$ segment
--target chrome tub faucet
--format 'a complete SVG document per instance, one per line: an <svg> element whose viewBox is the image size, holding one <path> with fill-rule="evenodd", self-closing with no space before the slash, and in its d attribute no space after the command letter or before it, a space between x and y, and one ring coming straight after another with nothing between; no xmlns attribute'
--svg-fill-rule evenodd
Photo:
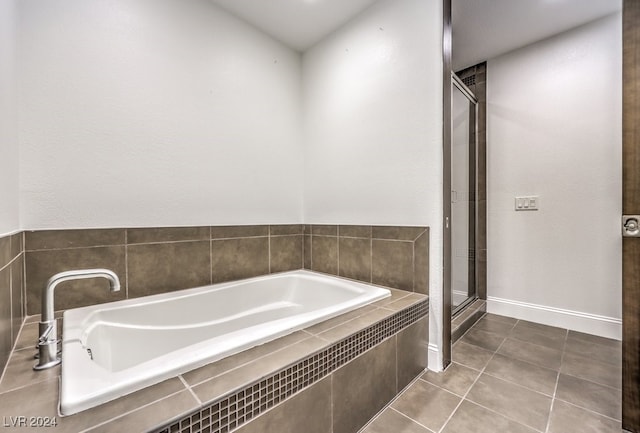
<svg viewBox="0 0 640 433"><path fill-rule="evenodd" d="M61 359L58 355L57 345L58 341L57 336L57 321L54 317L54 290L58 284L67 281L92 278L105 278L110 282L110 291L115 292L120 290L120 282L118 277L113 271L105 269L87 269L85 270L75 270L67 271L56 274L49 279L42 292L41 320L39 323L38 356L38 363L34 366L34 370L41 370L53 367L61 363Z"/></svg>

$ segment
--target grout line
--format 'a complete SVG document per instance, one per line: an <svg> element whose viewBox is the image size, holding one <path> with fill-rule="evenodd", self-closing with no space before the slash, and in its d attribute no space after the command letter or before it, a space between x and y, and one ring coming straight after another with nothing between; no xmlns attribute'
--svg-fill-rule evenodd
<svg viewBox="0 0 640 433"><path fill-rule="evenodd" d="M494 374L485 371L483 374L519 387L535 393L544 396L548 398L553 398L555 391L555 389L553 393L549 394L529 387L505 378L504 377L500 377ZM530 365L534 367L544 368L544 369L557 373L559 372L543 367L534 364L528 363ZM519 360L515 358L511 358L517 361L526 362L526 361ZM510 358L510 357L500 354L496 353L497 355L504 356ZM557 377L556 379L556 386L557 384Z"/></svg>
<svg viewBox="0 0 640 433"><path fill-rule="evenodd" d="M560 366L557 372L555 385L548 417L545 432L549 431L551 421L551 417L555 400L556 400L556 396L559 382L560 373L562 366L564 358L566 345L568 336L568 329L565 333L565 337L563 342L563 346L560 363Z"/></svg>
<svg viewBox="0 0 640 433"><path fill-rule="evenodd" d="M369 258L370 270L369 275L369 282L373 283L373 238L370 238L370 244L369 253L370 251Z"/></svg>
<svg viewBox="0 0 640 433"><path fill-rule="evenodd" d="M337 257L336 268L337 268L336 272L336 276L340 276L340 253L339 240L339 236L337 236L336 239L336 245Z"/></svg>
<svg viewBox="0 0 640 433"><path fill-rule="evenodd" d="M608 388L615 391L621 391L621 388L612 387L612 386L603 383L597 382L591 379L587 379L583 377L578 376L569 373L563 372L562 374L566 376L569 376L576 379L594 384L601 386L605 388ZM564 358L564 353L563 356Z"/></svg>
<svg viewBox="0 0 640 433"><path fill-rule="evenodd" d="M503 339L503 340L493 353L491 357L479 373L478 375L466 392L462 397L459 403L451 413L439 431L442 432L462 404L466 399L472 388L473 388L497 353L505 342L506 338ZM472 326L460 338L459 340L468 332L474 327ZM447 373L445 371L443 374Z"/></svg>
<svg viewBox="0 0 640 433"><path fill-rule="evenodd" d="M540 433L545 433L541 430L539 430L514 419L506 415L495 410L482 405L474 401L465 399L466 401L479 407L495 414L510 421L522 426L526 428Z"/></svg>
<svg viewBox="0 0 640 433"><path fill-rule="evenodd" d="M387 409L392 409L399 413L403 414L390 406L403 395L405 391L409 389L412 385L418 381L420 377L424 372L424 371L419 374L412 380L399 392L382 408L371 418L369 420L358 432L361 433L371 424Z"/></svg>
<svg viewBox="0 0 640 433"><path fill-rule="evenodd" d="M200 399L195 393L191 387L185 380L181 375L178 376L179 379L183 384L186 388L192 395L201 407L202 407L203 403Z"/></svg>
<svg viewBox="0 0 640 433"><path fill-rule="evenodd" d="M125 277L126 281L125 288L125 299L129 299L129 274L128 265L129 261L128 256L128 230L124 230L125 243L124 247L125 253Z"/></svg>
<svg viewBox="0 0 640 433"><path fill-rule="evenodd" d="M309 264L310 268L308 269L313 270L314 270L313 261L313 233L309 234L309 244L310 250L309 254L310 260Z"/></svg>
<svg viewBox="0 0 640 433"><path fill-rule="evenodd" d="M334 389L334 380L335 376L334 372L329 373L330 393L329 395L330 399L330 414L331 426L333 429L334 423L334 404L335 400ZM323 380L325 379L320 379Z"/></svg>
<svg viewBox="0 0 640 433"><path fill-rule="evenodd" d="M98 427L104 426L112 422L146 408L152 405L157 403L162 400L167 399L185 391L184 389L167 395L148 403L130 410L128 411L124 411L113 417L97 424L91 426L79 432L80 433L87 433L92 431ZM190 413L193 409L189 409L183 412L186 413ZM178 415L179 417L183 415Z"/></svg>
<svg viewBox="0 0 640 433"><path fill-rule="evenodd" d="M412 242L416 242L419 238L427 232L427 228L424 228L413 240Z"/></svg>
<svg viewBox="0 0 640 433"><path fill-rule="evenodd" d="M415 292L416 290L416 263L415 265L416 252L415 239L412 243L412 292L416 293Z"/></svg>
<svg viewBox="0 0 640 433"><path fill-rule="evenodd" d="M210 225L209 230L209 242L210 246L209 251L209 257L210 261L209 262L210 280L210 284L213 284L213 241L211 238L212 233L212 229Z"/></svg>
<svg viewBox="0 0 640 433"><path fill-rule="evenodd" d="M8 352L11 353L15 347L17 340L17 336L14 342L14 335L14 317L13 304L14 306L13 299L13 288L14 282L12 265L9 268L9 319L10 323L9 324L9 328L11 344L11 350ZM5 370L8 363L8 358L4 368ZM20 331L19 329L18 335Z"/></svg>
<svg viewBox="0 0 640 433"><path fill-rule="evenodd" d="M6 264L2 267L1 266L0 271L2 271L10 267L15 261L19 259L22 253L20 253L12 259Z"/></svg>
<svg viewBox="0 0 640 433"><path fill-rule="evenodd" d="M428 431L428 432L433 433L433 430L432 430L424 425L418 421L412 418L400 411L392 407L389 407L390 410L392 410L397 413L415 423L419 425Z"/></svg>
<svg viewBox="0 0 640 433"><path fill-rule="evenodd" d="M126 242L124 243L102 244L97 245L81 246L66 247L58 248L42 248L25 250L25 252L37 252L52 251L71 250L75 250L95 248L103 248L114 247L127 246ZM134 245L141 245L139 244L131 244ZM155 242L158 243L160 242Z"/></svg>
<svg viewBox="0 0 640 433"><path fill-rule="evenodd" d="M271 271L271 227L269 224L268 229L268 240L267 238L268 246L268 272L270 275Z"/></svg>
<svg viewBox="0 0 640 433"><path fill-rule="evenodd" d="M558 398L554 399L557 400L574 407L585 411L595 415L597 415L610 420L618 422L622 422L621 421L620 419L613 418L609 416L600 413L587 408L583 407L571 402Z"/></svg>
<svg viewBox="0 0 640 433"><path fill-rule="evenodd" d="M0 394L1 395L12 393L19 390L51 380L60 378L62 374L58 373L57 375L53 376L44 377L40 380L36 379L31 380L27 383L23 384L19 386L2 391ZM7 367L9 364L7 362ZM6 368L5 371L6 374ZM4 380L4 374L3 377ZM35 376L38 377L40 376Z"/></svg>

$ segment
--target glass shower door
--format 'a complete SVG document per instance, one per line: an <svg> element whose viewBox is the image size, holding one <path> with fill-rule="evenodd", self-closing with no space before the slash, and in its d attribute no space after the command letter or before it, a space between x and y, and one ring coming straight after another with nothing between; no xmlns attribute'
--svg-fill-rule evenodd
<svg viewBox="0 0 640 433"><path fill-rule="evenodd" d="M454 74L452 78L452 114L451 195L451 256L452 277L451 281L452 297L452 315L459 311L476 297L475 258L476 185L476 109L477 101L471 92Z"/></svg>

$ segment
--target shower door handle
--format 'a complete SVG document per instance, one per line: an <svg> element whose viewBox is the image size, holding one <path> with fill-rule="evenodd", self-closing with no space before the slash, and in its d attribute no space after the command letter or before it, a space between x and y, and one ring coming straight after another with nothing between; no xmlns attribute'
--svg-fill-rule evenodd
<svg viewBox="0 0 640 433"><path fill-rule="evenodd" d="M640 215L624 215L622 218L622 233L623 237L640 237Z"/></svg>

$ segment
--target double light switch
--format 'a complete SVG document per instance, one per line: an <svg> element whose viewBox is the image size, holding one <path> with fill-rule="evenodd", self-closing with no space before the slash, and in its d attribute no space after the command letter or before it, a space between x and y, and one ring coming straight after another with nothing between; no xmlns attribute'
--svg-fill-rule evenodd
<svg viewBox="0 0 640 433"><path fill-rule="evenodd" d="M515 197L515 211L539 210L539 196L526 196L524 197Z"/></svg>

